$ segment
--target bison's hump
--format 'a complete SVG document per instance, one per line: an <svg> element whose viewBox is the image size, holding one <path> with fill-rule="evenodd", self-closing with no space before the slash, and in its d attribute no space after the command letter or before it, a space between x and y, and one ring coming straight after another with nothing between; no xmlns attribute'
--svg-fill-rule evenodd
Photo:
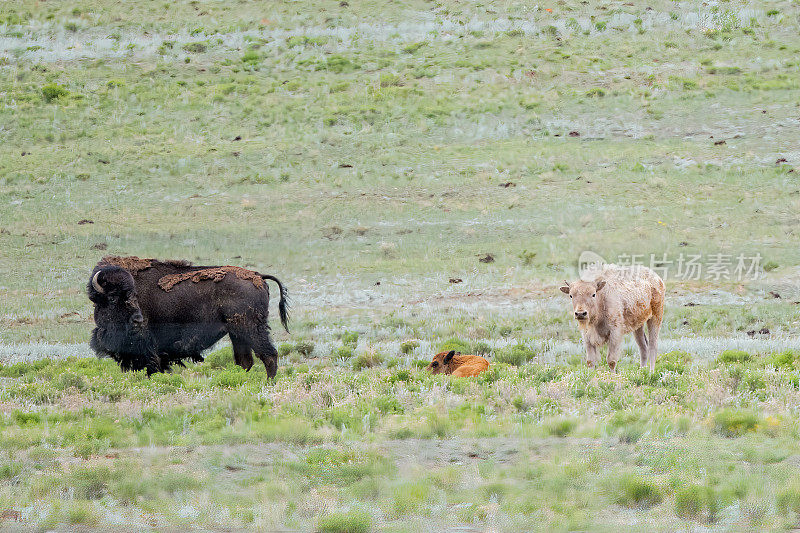
<svg viewBox="0 0 800 533"><path fill-rule="evenodd" d="M126 269L132 274L151 268L160 264L164 264L176 267L190 267L192 263L185 260L169 260L161 261L150 258L140 258L136 256L104 256L98 265L101 266L111 265L120 267Z"/></svg>
<svg viewBox="0 0 800 533"><path fill-rule="evenodd" d="M264 287L264 281L260 274L237 266L221 266L192 271L166 275L160 278L158 282L159 287L168 293L177 284L184 281L189 280L195 283L205 280L210 280L218 282L225 278L227 274L232 273L239 279L252 282L254 286L260 289Z"/></svg>
<svg viewBox="0 0 800 533"><path fill-rule="evenodd" d="M128 256L124 257L120 256L104 256L99 264L100 265L111 265L120 267L125 269L132 273L147 269L151 267L154 260L150 259L141 258L134 256Z"/></svg>

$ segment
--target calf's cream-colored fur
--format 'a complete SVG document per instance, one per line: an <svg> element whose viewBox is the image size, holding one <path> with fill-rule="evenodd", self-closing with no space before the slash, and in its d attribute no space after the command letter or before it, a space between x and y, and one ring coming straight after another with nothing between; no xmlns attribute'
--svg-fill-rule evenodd
<svg viewBox="0 0 800 533"><path fill-rule="evenodd" d="M607 361L611 370L615 370L619 359L624 335L633 331L640 353L642 366L647 365L652 372L655 366L658 338L663 316L665 292L664 282L654 271L642 266L624 267L608 264L585 273L584 279L566 284L559 289L569 295L572 300L574 317L582 334L588 365L594 368L599 362L599 347L608 342Z"/></svg>

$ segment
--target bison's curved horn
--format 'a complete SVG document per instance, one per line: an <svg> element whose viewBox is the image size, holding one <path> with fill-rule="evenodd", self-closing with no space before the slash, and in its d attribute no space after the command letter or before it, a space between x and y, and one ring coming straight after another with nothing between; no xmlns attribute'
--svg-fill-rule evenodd
<svg viewBox="0 0 800 533"><path fill-rule="evenodd" d="M91 281L92 287L98 292L104 295L104 291L100 285L98 281L98 277L100 273L100 271L98 271L93 277Z"/></svg>

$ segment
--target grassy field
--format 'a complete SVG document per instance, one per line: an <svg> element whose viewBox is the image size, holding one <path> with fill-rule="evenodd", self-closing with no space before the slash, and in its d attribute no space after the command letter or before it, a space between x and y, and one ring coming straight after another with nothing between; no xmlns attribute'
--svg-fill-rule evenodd
<svg viewBox="0 0 800 533"><path fill-rule="evenodd" d="M247 373L234 365L229 348L188 369L147 379L142 373L122 373L112 361L92 359L45 360L0 368L4 386L0 504L21 510L38 529L69 525L176 531L194 525L205 530L256 530L385 531L442 530L458 526L463 530L661 530L694 529L769 530L796 527L800 508L797 369L800 354L792 352L755 356L743 351L725 351L711 364L698 364L688 352L663 354L653 375L630 363L617 374L588 370L577 356L572 364L515 366L499 363L476 380L431 376L414 364L361 356L284 367L272 383L260 368Z"/></svg>
<svg viewBox="0 0 800 533"><path fill-rule="evenodd" d="M416 1L398 2L49 1L21 0L0 4L0 509L20 510L23 521L0 520L0 527L63 530L102 528L181 531L193 523L210 530L575 530L776 529L800 527L798 361L800 350L800 133L799 3L566 1L543 4ZM283 353L277 381L232 369L224 344L205 363L149 380L94 359L86 344L94 319L84 288L92 267L105 254L188 259L200 264L235 264L277 275L293 298L292 334L274 331ZM697 280L679 276L670 265L661 363L652 377L629 365L617 375L583 369L578 335L557 285L576 276L578 256L587 249L609 260L700 255L705 269ZM445 345L486 353L497 369L474 382L425 376L419 363ZM714 255L760 257L758 276L713 275L708 269ZM633 365L635 348L629 339L625 363Z"/></svg>

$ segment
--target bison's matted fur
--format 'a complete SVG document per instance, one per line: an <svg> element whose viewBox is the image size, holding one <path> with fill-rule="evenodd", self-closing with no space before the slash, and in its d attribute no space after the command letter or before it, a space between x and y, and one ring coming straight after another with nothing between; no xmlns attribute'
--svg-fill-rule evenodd
<svg viewBox="0 0 800 533"><path fill-rule="evenodd" d="M218 282L225 278L228 273L233 273L238 279L251 281L256 288L264 288L264 281L260 274L237 266L224 266L167 275L161 278L158 283L159 287L168 292L178 283L183 281L190 280L195 283L205 280L210 280Z"/></svg>
<svg viewBox="0 0 800 533"><path fill-rule="evenodd" d="M277 278L237 267L195 266L187 262L110 256L102 259L92 271L87 290L89 298L95 305L95 327L90 344L98 355L112 357L125 369L146 369L148 374L165 370L172 364L183 364L184 359L203 361L202 352L226 335L230 336L236 363L248 370L253 364L252 351L262 360L270 377L276 375L278 355L270 339L268 322L269 292L264 280L270 279L277 283L280 291L279 313L282 324L288 330L286 291Z"/></svg>
<svg viewBox="0 0 800 533"><path fill-rule="evenodd" d="M663 280L653 271L643 266L622 267L608 264L585 273L585 279L570 283L566 282L560 289L572 298L573 312L582 335L587 355L587 364L593 368L599 361L598 348L605 343L609 344L607 360L611 369L615 370L620 354L624 335L633 331L640 351L641 366L647 364L652 372L655 366L658 338L664 310L665 288ZM646 336L645 325L649 329Z"/></svg>
<svg viewBox="0 0 800 533"><path fill-rule="evenodd" d="M430 364L425 368L429 371L434 374L442 373L459 377L464 377L475 376L487 370L489 366L489 362L482 357L475 355L464 355L453 350L453 351L437 353Z"/></svg>

